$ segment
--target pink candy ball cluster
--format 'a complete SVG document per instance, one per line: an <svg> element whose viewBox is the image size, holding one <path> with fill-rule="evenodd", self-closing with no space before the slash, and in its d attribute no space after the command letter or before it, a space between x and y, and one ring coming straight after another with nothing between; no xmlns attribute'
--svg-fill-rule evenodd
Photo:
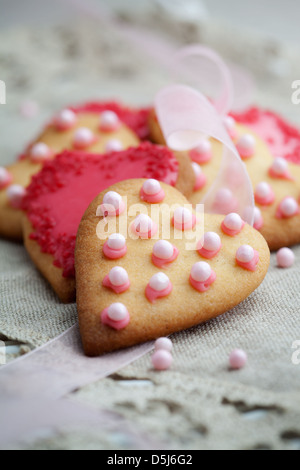
<svg viewBox="0 0 300 470"><path fill-rule="evenodd" d="M151 358L154 369L159 370L166 370L170 368L173 362L173 358L171 352L173 347L172 342L169 338L165 337L160 337L162 338L157 339L155 343L155 350Z"/></svg>

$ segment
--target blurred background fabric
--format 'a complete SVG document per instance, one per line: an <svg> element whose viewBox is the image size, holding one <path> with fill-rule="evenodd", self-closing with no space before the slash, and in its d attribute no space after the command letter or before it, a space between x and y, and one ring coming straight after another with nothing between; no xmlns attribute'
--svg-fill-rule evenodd
<svg viewBox="0 0 300 470"><path fill-rule="evenodd" d="M114 98L130 105L152 105L155 94L170 78L164 65L168 58L166 51L191 43L201 43L213 48L227 61L243 67L255 80L254 103L278 112L300 128L300 106L292 103L292 82L300 78L300 32L299 28L300 4L297 0L255 0L251 2L211 0L54 0L50 1L40 0L0 0L0 79L6 83L6 105L0 105L0 166L10 163L55 112L67 105L89 100ZM299 399L300 367L292 364L292 343L300 338L299 306L300 248L296 247L297 263L287 274L277 268L273 254L269 274L260 288L242 304L220 318L174 337L174 367L164 374L151 371L149 355L110 377L79 390L74 398L102 409L111 410L124 417L147 437L153 436L161 442L162 448L181 449L229 449L300 449L300 403ZM76 322L76 305L63 306L33 266L22 246L0 240L0 338L6 342L12 358L54 337ZM83 429L44 429L23 446L34 449L134 449L136 444L131 434ZM250 355L250 366L243 371L232 373L227 370L227 356L234 347L244 347Z"/></svg>

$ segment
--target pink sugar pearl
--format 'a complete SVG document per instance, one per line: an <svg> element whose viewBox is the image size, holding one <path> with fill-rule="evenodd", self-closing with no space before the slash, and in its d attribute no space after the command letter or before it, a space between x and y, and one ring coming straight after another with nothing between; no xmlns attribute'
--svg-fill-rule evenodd
<svg viewBox="0 0 300 470"><path fill-rule="evenodd" d="M284 247L279 250L276 255L278 268L279 267L284 268L288 268L292 266L294 264L295 260L295 256L292 250L286 247Z"/></svg>
<svg viewBox="0 0 300 470"><path fill-rule="evenodd" d="M236 349L232 351L229 358L229 363L231 368L237 370L243 368L246 364L248 359L247 355L245 351L241 349Z"/></svg>
<svg viewBox="0 0 300 470"><path fill-rule="evenodd" d="M151 359L152 361L153 367L157 370L166 370L170 368L172 364L173 360L173 358L170 352L164 349L157 349L153 354Z"/></svg>
<svg viewBox="0 0 300 470"><path fill-rule="evenodd" d="M162 338L158 338L155 342L155 350L165 350L169 352L171 352L171 351L173 347L172 341L169 338L165 337L160 337Z"/></svg>

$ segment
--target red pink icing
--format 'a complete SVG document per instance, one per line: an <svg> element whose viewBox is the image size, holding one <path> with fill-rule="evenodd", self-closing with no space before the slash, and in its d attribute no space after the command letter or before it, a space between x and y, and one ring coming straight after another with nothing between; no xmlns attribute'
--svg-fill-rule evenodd
<svg viewBox="0 0 300 470"><path fill-rule="evenodd" d="M172 152L166 148L145 142L138 147L125 150L121 152L115 152L105 155L97 155L72 151L65 151L56 157L55 161L50 161L46 163L40 173L34 176L28 188L22 206L27 212L28 217L33 227L33 233L29 236L39 244L43 253L51 254L54 258L54 265L62 269L64 277L74 277L74 251L78 227L85 211L93 199L103 190L113 184L126 179L137 178L155 178L174 186L177 180L178 172L178 163Z"/></svg>
<svg viewBox="0 0 300 470"><path fill-rule="evenodd" d="M136 109L127 107L113 101L101 102L94 101L96 102L89 102L81 105L68 107L77 114L78 113L92 113L99 114L105 111L111 111L115 113L122 122L126 125L135 133L136 133L141 140L149 139L150 132L148 123L150 108L144 108Z"/></svg>

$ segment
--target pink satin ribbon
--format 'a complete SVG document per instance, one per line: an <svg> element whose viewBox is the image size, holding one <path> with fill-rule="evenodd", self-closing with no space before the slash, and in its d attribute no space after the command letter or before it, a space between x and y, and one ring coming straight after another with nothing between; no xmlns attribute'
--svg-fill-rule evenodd
<svg viewBox="0 0 300 470"><path fill-rule="evenodd" d="M153 347L153 342L147 343L94 358L87 357L83 354L78 326L75 325L64 333L36 350L0 368L0 414L1 418L0 435L0 447L26 437L26 433L38 429L43 425L63 422L69 425L70 419L68 412L63 413L62 399L68 394L85 385L96 381L115 372L150 351ZM76 423L82 420L89 421L93 413L80 404L76 412L76 402L72 406L73 413L72 422ZM105 412L98 411L94 422L105 425Z"/></svg>
<svg viewBox="0 0 300 470"><path fill-rule="evenodd" d="M205 205L205 213L226 213L216 202L220 191L229 189L236 204L236 211L248 224L253 225L254 217L254 201L252 185L244 164L226 130L221 118L212 104L201 93L190 87L183 85L170 85L159 91L155 99L155 107L158 119L167 144L170 148L180 151L189 150L196 147L204 137L210 136L223 144L224 151L220 171L212 186L201 202ZM228 212L231 212L232 205L228 204Z"/></svg>
<svg viewBox="0 0 300 470"><path fill-rule="evenodd" d="M219 114L223 116L227 115L232 108L234 93L232 78L228 67L218 54L213 50L205 46L198 44L194 44L182 48L176 52L171 61L170 67L176 77L176 82L179 81L176 75L181 74L185 84L192 84L194 88L201 91L210 97L213 101L214 106Z"/></svg>

